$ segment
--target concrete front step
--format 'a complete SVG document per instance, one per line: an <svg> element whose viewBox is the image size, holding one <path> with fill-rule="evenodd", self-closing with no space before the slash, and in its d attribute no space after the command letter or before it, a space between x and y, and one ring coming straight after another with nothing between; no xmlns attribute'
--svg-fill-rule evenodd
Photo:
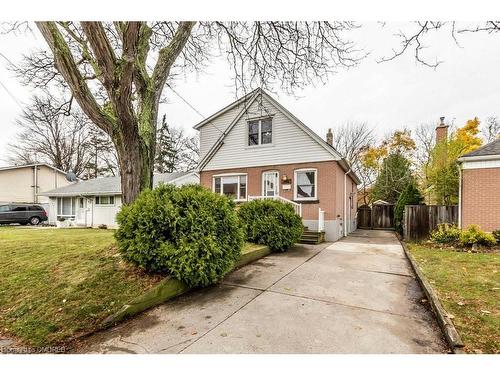
<svg viewBox="0 0 500 375"><path fill-rule="evenodd" d="M315 231L305 230L300 240L299 239L299 243L308 244L317 244L321 243L325 241L325 232L319 232Z"/></svg>

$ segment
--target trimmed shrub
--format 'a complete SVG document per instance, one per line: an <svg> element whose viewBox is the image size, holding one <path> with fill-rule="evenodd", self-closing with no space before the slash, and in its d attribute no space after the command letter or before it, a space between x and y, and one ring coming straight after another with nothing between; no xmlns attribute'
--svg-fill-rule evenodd
<svg viewBox="0 0 500 375"><path fill-rule="evenodd" d="M498 244L499 243L500 245L500 229L499 229L492 231L492 234L496 240Z"/></svg>
<svg viewBox="0 0 500 375"><path fill-rule="evenodd" d="M406 186L400 195L396 203L394 211L394 218L395 228L401 235L403 232L403 217L404 213L405 205L418 205L422 204L424 200L420 192L414 179L412 179Z"/></svg>
<svg viewBox="0 0 500 375"><path fill-rule="evenodd" d="M494 246L496 244L496 240L494 236L481 230L477 225L470 225L467 229L462 231L460 235L460 244L463 246L471 246L475 244L488 247Z"/></svg>
<svg viewBox="0 0 500 375"><path fill-rule="evenodd" d="M438 224L438 228L430 234L430 239L432 242L444 244L458 244L460 240L461 231L456 225L444 223L445 224Z"/></svg>
<svg viewBox="0 0 500 375"><path fill-rule="evenodd" d="M249 201L241 205L238 212L241 220L245 229L248 241L255 243L267 245L273 251L286 251L299 240L303 232L303 226L301 218L295 212L291 205L280 201L267 199Z"/></svg>
<svg viewBox="0 0 500 375"><path fill-rule="evenodd" d="M209 285L216 282L232 269L235 261L239 259L244 240L244 233L238 218L233 201L223 196L211 192L198 185L188 185L180 187L169 185L161 185L155 189L143 191L131 205L123 206L117 217L119 228L115 234L119 249L124 259L150 272L167 272L192 287Z"/></svg>

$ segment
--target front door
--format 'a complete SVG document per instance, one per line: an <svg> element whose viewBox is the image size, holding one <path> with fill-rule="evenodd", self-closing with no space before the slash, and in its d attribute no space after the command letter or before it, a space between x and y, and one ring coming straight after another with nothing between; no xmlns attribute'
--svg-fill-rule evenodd
<svg viewBox="0 0 500 375"><path fill-rule="evenodd" d="M278 196L279 194L279 174L276 170L271 172L264 172L263 175L263 196Z"/></svg>
<svg viewBox="0 0 500 375"><path fill-rule="evenodd" d="M92 227L93 225L92 214L93 216L93 199L91 198L86 198L86 226L88 227Z"/></svg>

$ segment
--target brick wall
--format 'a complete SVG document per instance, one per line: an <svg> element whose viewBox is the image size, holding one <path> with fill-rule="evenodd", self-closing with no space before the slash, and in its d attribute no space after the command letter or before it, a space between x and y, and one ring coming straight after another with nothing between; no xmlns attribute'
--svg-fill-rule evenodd
<svg viewBox="0 0 500 375"><path fill-rule="evenodd" d="M202 171L200 174L200 184L212 190L213 176L226 173L247 173L247 195L262 196L262 173L266 171L279 171L280 183L279 195L290 200L294 200L294 170L305 168L317 168L317 180L318 184L317 189L318 202L305 202L301 201L303 217L306 220L317 220L319 207L325 211L325 220L334 220L343 216L343 203L342 198L343 192L336 192L336 186L343 188L343 181L344 173L342 169L336 161L327 161L323 162L304 163L259 167L240 168L209 171ZM283 185L281 181L282 176L285 175L292 180L291 186L291 190L283 190ZM352 188L348 182L347 192L350 192Z"/></svg>
<svg viewBox="0 0 500 375"><path fill-rule="evenodd" d="M462 219L461 224L463 229L472 224L476 224L486 231L491 231L500 228L500 168L486 168L482 169L466 169L462 171L462 202L461 213Z"/></svg>

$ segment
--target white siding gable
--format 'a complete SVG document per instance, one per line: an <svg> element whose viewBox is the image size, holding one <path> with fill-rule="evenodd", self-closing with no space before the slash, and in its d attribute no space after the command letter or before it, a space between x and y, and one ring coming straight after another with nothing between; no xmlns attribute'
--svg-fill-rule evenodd
<svg viewBox="0 0 500 375"><path fill-rule="evenodd" d="M338 160L334 156L263 96L262 101L263 106L259 108L260 97L256 99L249 109L239 120L223 140L223 144L207 163L203 170L214 170L232 168L286 164L332 160ZM248 127L247 120L254 117L269 115L274 115L272 121L273 140L271 145L248 146ZM241 108L230 116L224 116L226 122L224 128L228 126L239 112ZM204 155L212 147L213 143L209 146L203 145ZM217 119L220 124L223 129L221 116ZM202 134L199 141L203 144L204 140ZM215 140L220 136L219 132Z"/></svg>
<svg viewBox="0 0 500 375"><path fill-rule="evenodd" d="M209 123L203 126L199 129L200 133L200 161L212 147L231 123L233 120L239 113L243 107L243 103L231 109L217 117Z"/></svg>

